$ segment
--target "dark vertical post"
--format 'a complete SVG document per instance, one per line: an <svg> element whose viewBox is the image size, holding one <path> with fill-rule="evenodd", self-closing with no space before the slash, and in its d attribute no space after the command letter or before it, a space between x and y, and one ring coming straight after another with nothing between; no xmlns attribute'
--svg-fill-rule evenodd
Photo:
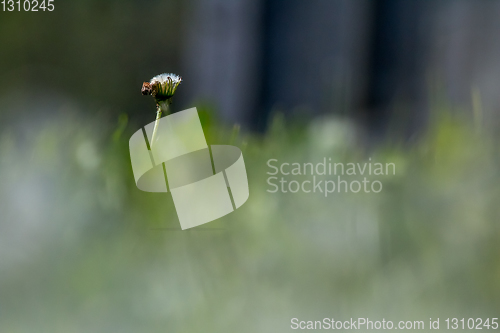
<svg viewBox="0 0 500 333"><path fill-rule="evenodd" d="M388 131L394 131L398 134L407 135L417 129L423 117L415 116L426 112L424 104L426 89L425 73L426 69L426 50L422 40L424 2L416 0L375 0L374 17L372 33L371 57L366 115L365 119L372 135L379 137L385 135Z"/></svg>

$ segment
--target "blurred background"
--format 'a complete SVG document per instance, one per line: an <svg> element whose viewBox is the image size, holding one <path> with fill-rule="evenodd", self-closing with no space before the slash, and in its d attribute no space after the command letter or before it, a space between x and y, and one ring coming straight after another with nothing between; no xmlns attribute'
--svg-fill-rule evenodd
<svg viewBox="0 0 500 333"><path fill-rule="evenodd" d="M367 317L374 320L427 320L441 317L441 329L447 317L497 318L500 305L499 149L500 91L500 0L246 0L78 1L56 2L54 12L0 12L0 332L290 332L290 319L313 320ZM154 99L140 95L141 83L162 72L173 72L184 77L171 106L174 112L197 106L209 144L234 144L243 150L251 192L248 202L236 212L200 228L181 231L170 194L143 193L135 187L128 150L128 139L137 130L155 119ZM368 161L396 164L396 175L383 177L384 190L379 194L339 194L326 198L318 194L269 193L267 161L318 163L325 157L343 163Z"/></svg>

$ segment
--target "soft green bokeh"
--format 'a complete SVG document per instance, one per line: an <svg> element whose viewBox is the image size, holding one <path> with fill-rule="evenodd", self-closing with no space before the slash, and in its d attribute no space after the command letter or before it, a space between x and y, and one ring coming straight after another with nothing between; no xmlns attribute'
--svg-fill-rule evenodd
<svg viewBox="0 0 500 333"><path fill-rule="evenodd" d="M219 125L206 109L200 112L209 144L234 144L243 150L250 187L250 199L236 212L196 229L181 231L170 195L141 192L135 186L128 153L128 137L141 126L128 123L124 114L111 125L98 118L88 119L72 112L39 124L27 122L28 134L23 137L13 129L0 133L0 332L289 332L291 317L303 320L344 319L367 317L373 320L424 320L427 329L429 318L445 317L498 317L500 302L499 154L496 135L481 132L457 113L437 109L428 131L410 145L390 140L369 150L363 148L357 127L347 120L327 117L306 124L276 116L266 135L244 134ZM321 162L325 156L335 162L395 162L397 175L378 177L385 186L380 194L335 194L326 198L321 194L269 194L267 159L283 162Z"/></svg>

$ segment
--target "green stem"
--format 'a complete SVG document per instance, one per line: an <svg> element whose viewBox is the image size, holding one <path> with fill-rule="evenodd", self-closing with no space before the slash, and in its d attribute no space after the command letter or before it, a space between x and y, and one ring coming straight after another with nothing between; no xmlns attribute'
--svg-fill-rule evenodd
<svg viewBox="0 0 500 333"><path fill-rule="evenodd" d="M157 106L157 116L155 122L154 128L150 144L151 149L152 149L156 136L159 121L162 115L162 112L165 112L165 114L168 114L169 108L169 101L165 101L167 102L159 103Z"/></svg>

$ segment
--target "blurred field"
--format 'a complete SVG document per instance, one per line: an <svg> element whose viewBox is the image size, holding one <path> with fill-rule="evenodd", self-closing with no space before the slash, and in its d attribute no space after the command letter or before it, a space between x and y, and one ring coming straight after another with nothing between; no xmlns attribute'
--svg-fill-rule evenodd
<svg viewBox="0 0 500 333"><path fill-rule="evenodd" d="M442 104L432 112L434 118L426 132L410 143L388 140L368 150L362 142L362 133L348 120L326 116L309 124L277 115L266 134L235 133L214 119L210 110L200 110L209 144L235 144L243 150L250 186L250 199L236 212L200 228L181 232L170 194L143 193L135 187L128 152L128 138L142 124L130 124L125 113L117 119L86 118L83 113L64 111L40 123L25 118L0 132L0 332L290 332L290 319L321 320L326 316L345 320L364 316L376 320L427 320L438 317L498 317L500 301L499 153L496 134L483 130L466 116L473 111L457 112ZM325 156L344 163L371 160L397 163L396 175L383 178L384 190L379 194L339 194L326 198L319 194L268 194L266 161L270 158L286 161L319 161Z"/></svg>

